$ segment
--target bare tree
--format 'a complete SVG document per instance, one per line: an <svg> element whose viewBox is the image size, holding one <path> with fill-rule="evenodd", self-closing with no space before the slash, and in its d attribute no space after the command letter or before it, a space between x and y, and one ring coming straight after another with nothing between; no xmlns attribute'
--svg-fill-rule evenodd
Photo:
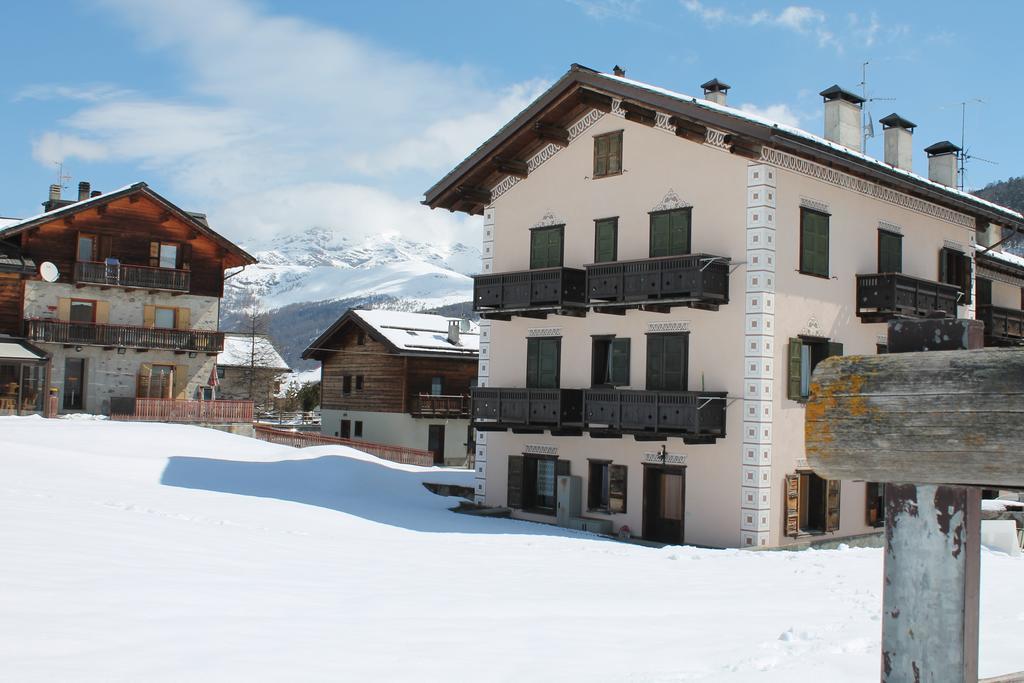
<svg viewBox="0 0 1024 683"><path fill-rule="evenodd" d="M284 372L279 366L279 357L267 334L268 322L268 314L254 290L249 292L249 301L242 312L242 329L236 334L244 338L244 346L233 360L241 370L241 377L236 391L243 393L259 407L264 408L273 403L273 397L279 376Z"/></svg>

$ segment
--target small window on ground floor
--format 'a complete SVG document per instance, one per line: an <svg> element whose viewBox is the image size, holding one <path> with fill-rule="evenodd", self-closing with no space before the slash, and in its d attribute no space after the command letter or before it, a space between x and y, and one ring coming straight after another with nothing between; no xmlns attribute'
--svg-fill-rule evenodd
<svg viewBox="0 0 1024 683"><path fill-rule="evenodd" d="M351 421L346 419L340 421L340 438L351 438Z"/></svg>
<svg viewBox="0 0 1024 683"><path fill-rule="evenodd" d="M839 529L840 519L840 480L824 480L811 472L798 472L786 477L786 535L793 536L809 533L817 533L835 531Z"/></svg>
<svg viewBox="0 0 1024 683"><path fill-rule="evenodd" d="M588 510L612 513L626 513L626 495L627 467L623 465L616 465L606 461L591 460L589 464L588 493Z"/></svg>
<svg viewBox="0 0 1024 683"><path fill-rule="evenodd" d="M343 383L342 392L343 395L350 395L352 391L352 375L344 375L342 379Z"/></svg>
<svg viewBox="0 0 1024 683"><path fill-rule="evenodd" d="M507 503L509 507L547 514L555 514L556 502L557 476L570 474L569 461L551 457L531 455L512 455L508 459Z"/></svg>
<svg viewBox="0 0 1024 683"><path fill-rule="evenodd" d="M363 422L359 420L355 420L354 425L353 434L355 438L361 438L363 435Z"/></svg>

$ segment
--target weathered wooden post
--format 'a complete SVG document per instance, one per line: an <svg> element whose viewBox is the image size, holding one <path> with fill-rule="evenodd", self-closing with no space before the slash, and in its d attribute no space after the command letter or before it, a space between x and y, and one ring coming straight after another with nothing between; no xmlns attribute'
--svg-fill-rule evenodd
<svg viewBox="0 0 1024 683"><path fill-rule="evenodd" d="M980 559L980 488L1024 488L1024 459L1020 454L1024 431L1024 350L942 350L980 347L980 321L925 318L920 321L891 321L889 331L890 355L829 357L815 369L806 415L806 448L809 465L822 477L885 483L886 504L881 681L977 681L979 569Z"/></svg>

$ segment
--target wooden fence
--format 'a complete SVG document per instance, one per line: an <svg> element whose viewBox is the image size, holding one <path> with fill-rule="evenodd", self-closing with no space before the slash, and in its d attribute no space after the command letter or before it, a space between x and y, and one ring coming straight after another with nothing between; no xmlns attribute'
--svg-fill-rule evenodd
<svg viewBox="0 0 1024 683"><path fill-rule="evenodd" d="M340 445L353 448L392 462L430 467L434 464L434 455L430 451L329 436L314 433L294 431L269 427L262 425L255 425L254 429L256 438L272 443L300 448L324 445Z"/></svg>
<svg viewBox="0 0 1024 683"><path fill-rule="evenodd" d="M128 401L111 401L111 420L195 423L253 423L253 402L242 400L211 400L207 401L151 398L135 398Z"/></svg>

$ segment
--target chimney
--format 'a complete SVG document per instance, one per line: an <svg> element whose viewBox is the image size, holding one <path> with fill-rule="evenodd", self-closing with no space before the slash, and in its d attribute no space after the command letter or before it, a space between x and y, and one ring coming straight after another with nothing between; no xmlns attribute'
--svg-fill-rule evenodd
<svg viewBox="0 0 1024 683"><path fill-rule="evenodd" d="M863 140L862 133L862 105L865 100L856 94L841 88L836 84L818 93L824 98L824 137L828 140L844 146L852 150L861 152Z"/></svg>
<svg viewBox="0 0 1024 683"><path fill-rule="evenodd" d="M727 92L731 87L715 78L699 86L704 90L704 99L724 106L726 103Z"/></svg>
<svg viewBox="0 0 1024 683"><path fill-rule="evenodd" d="M88 199L90 195L90 183L85 181L81 181L78 186L78 201L80 201Z"/></svg>
<svg viewBox="0 0 1024 683"><path fill-rule="evenodd" d="M90 194L90 198L99 197L102 193L102 192L98 190L92 190Z"/></svg>
<svg viewBox="0 0 1024 683"><path fill-rule="evenodd" d="M620 65L615 65L613 69L613 74L618 77L625 77L626 73L625 69L619 66Z"/></svg>
<svg viewBox="0 0 1024 683"><path fill-rule="evenodd" d="M884 162L905 171L912 171L912 135L915 124L899 116L893 113L878 120L883 125L884 135Z"/></svg>
<svg viewBox="0 0 1024 683"><path fill-rule="evenodd" d="M960 148L947 140L936 143L924 149L928 157L929 166L928 175L929 180L954 188L958 187L958 155Z"/></svg>
<svg viewBox="0 0 1024 683"><path fill-rule="evenodd" d="M460 345L460 320L449 320L447 340L454 345Z"/></svg>
<svg viewBox="0 0 1024 683"><path fill-rule="evenodd" d="M48 212L60 207L68 203L63 201L61 198L61 193L62 189L60 184L51 184L49 187L49 191L48 200L42 203L45 212Z"/></svg>

